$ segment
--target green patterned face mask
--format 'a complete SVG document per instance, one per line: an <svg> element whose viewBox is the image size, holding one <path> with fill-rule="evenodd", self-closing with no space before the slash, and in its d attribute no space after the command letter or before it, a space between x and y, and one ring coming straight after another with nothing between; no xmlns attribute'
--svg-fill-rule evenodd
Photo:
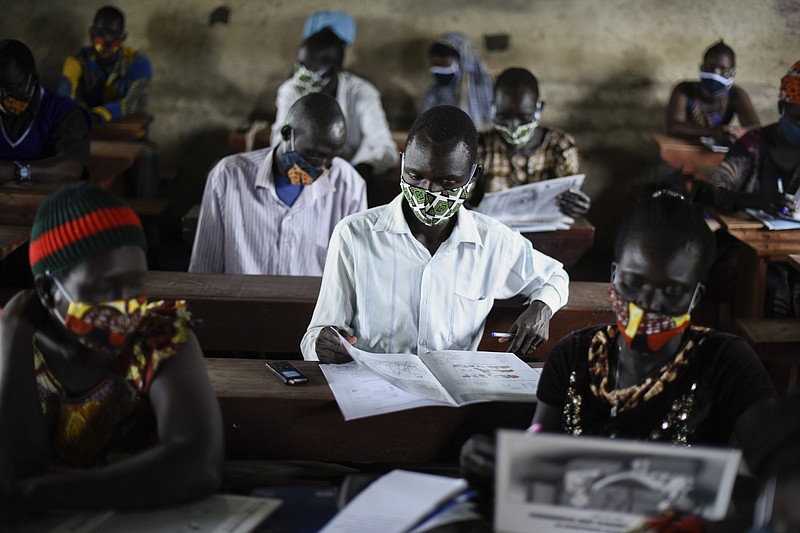
<svg viewBox="0 0 800 533"><path fill-rule="evenodd" d="M325 86L329 80L318 73L311 70L301 63L297 63L294 68L294 73L293 77L294 85L302 97L311 93L319 93Z"/></svg>
<svg viewBox="0 0 800 533"><path fill-rule="evenodd" d="M408 184L403 178L404 168L404 155L402 157L400 185L405 199L416 217L424 224L431 227L443 224L455 214L468 197L473 185L473 180L477 167L476 163L472 165L468 182L464 185L456 188L439 191L433 191Z"/></svg>
<svg viewBox="0 0 800 533"><path fill-rule="evenodd" d="M542 106L542 102L538 101L536 105L536 110L531 122L519 125L513 131L504 125L495 122L494 127L500 134L507 143L515 147L520 148L529 142L539 124Z"/></svg>

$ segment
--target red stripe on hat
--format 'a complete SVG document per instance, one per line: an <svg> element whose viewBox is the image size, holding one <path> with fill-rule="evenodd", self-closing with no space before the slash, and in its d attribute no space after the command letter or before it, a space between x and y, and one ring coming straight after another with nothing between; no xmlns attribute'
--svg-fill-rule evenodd
<svg viewBox="0 0 800 533"><path fill-rule="evenodd" d="M141 221L132 209L126 206L103 208L65 223L44 233L31 243L29 253L30 264L33 265L66 247L82 239L116 227L131 226L142 227Z"/></svg>

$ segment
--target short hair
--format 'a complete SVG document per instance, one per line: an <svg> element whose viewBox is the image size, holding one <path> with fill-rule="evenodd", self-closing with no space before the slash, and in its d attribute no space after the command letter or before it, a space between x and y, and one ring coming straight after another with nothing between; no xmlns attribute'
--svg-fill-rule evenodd
<svg viewBox="0 0 800 533"><path fill-rule="evenodd" d="M500 88L510 89L522 87L527 88L539 96L539 88L537 78L528 70L521 68L510 68L503 71L498 77L495 83L495 92Z"/></svg>
<svg viewBox="0 0 800 533"><path fill-rule="evenodd" d="M326 27L305 39L300 45L314 51L318 51L330 47L335 49L337 53L337 64L339 67L343 63L346 43L340 38L336 34L331 28Z"/></svg>
<svg viewBox="0 0 800 533"><path fill-rule="evenodd" d="M460 60L460 55L458 51L454 48L444 43L440 42L435 42L428 48L428 56L447 57L452 57Z"/></svg>
<svg viewBox="0 0 800 533"><path fill-rule="evenodd" d="M736 60L735 54L732 48L725 44L721 38L719 41L715 43L706 50L703 57L703 61L705 62L713 55L721 54L728 55L731 59L732 66L735 66Z"/></svg>
<svg viewBox="0 0 800 533"><path fill-rule="evenodd" d="M340 118L345 121L343 113L336 99L329 95L321 93L311 93L298 99L289 109L284 123L297 128L297 122L307 120L314 123L332 122Z"/></svg>
<svg viewBox="0 0 800 533"><path fill-rule="evenodd" d="M623 221L618 232L615 247L615 260L619 261L628 242L634 238L644 238L649 242L657 242L662 250L683 250L693 248L699 251L698 276L701 280L705 280L714 258L715 239L704 219L701 208L691 204L678 193L667 190L659 190L654 194L635 201L631 212Z"/></svg>
<svg viewBox="0 0 800 533"><path fill-rule="evenodd" d="M20 41L11 39L0 40L0 72L7 73L12 68L16 68L17 71L24 76L36 73L35 61L32 52L25 44Z"/></svg>
<svg viewBox="0 0 800 533"><path fill-rule="evenodd" d="M423 132L433 143L442 143L450 141L463 142L466 146L471 163L475 163L477 158L478 134L474 124L469 115L456 106L440 105L431 108L420 115L412 125L409 131L406 142L407 147L412 143L418 133Z"/></svg>
<svg viewBox="0 0 800 533"><path fill-rule="evenodd" d="M124 30L125 24L125 17L122 11L115 7L110 5L99 8L94 17L93 25L96 25L99 19L113 21L120 21L120 28Z"/></svg>

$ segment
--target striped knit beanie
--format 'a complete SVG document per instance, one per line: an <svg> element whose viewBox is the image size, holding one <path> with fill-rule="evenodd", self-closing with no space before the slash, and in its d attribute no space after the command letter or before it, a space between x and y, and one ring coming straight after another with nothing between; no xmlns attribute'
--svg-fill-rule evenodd
<svg viewBox="0 0 800 533"><path fill-rule="evenodd" d="M38 208L32 229L29 250L29 260L34 277L45 273L56 274L72 267L96 255L127 245L139 246L146 251L146 240L140 220L133 210L112 194L98 187L79 182L59 189L45 198Z"/></svg>

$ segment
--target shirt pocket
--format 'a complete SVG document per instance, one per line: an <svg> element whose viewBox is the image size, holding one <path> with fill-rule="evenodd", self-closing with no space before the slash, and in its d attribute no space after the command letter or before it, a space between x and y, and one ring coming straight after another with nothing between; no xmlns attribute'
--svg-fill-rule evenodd
<svg viewBox="0 0 800 533"><path fill-rule="evenodd" d="M449 319L449 331L448 342L454 349L468 350L473 340L478 335L493 304L493 300L487 296L486 289L466 282L457 283L453 297L453 303Z"/></svg>

